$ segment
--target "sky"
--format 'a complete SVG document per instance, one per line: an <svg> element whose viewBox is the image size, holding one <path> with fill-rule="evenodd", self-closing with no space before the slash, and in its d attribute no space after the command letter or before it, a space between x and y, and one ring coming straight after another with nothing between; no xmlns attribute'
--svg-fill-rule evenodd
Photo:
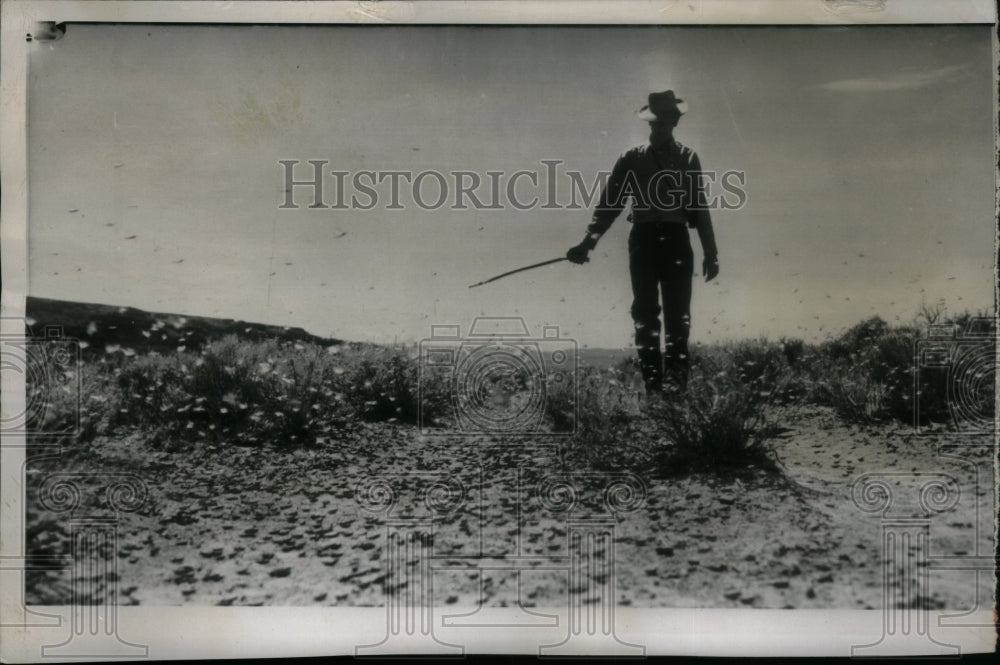
<svg viewBox="0 0 1000 665"><path fill-rule="evenodd" d="M591 183L623 150L647 141L648 127L634 116L650 91L673 89L688 105L675 137L698 152L704 169L745 173L745 205L713 213L722 274L709 285L695 278L691 340L703 342L763 336L820 340L872 315L909 322L922 304L943 301L952 312L993 307L994 207L993 89L989 26L779 28L352 26L323 27L71 25L62 41L29 44L29 289L30 295L303 327L318 335L383 343L419 341L437 324L468 326L476 316L522 316L533 334L552 324L584 347L621 348L631 344L625 215L610 228L584 267L562 262L469 290L468 285L514 268L560 256L582 238L591 213L584 208L420 209L404 191L401 210L387 209L386 185L374 209L309 209L310 188L292 188L297 209L284 209L284 160L298 160L297 180L311 176L307 160L326 160L326 171L462 171L539 172L539 186L518 186L522 200L547 191L544 160L556 160ZM333 176L324 179L324 202L335 203ZM569 199L560 176L557 197ZM692 232L697 264L702 251Z"/></svg>

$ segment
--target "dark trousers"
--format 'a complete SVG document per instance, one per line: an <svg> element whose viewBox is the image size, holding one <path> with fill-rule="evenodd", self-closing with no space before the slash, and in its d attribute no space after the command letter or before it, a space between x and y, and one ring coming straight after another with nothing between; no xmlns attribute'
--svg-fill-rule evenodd
<svg viewBox="0 0 1000 665"><path fill-rule="evenodd" d="M689 370L688 341L690 326L690 307L693 271L693 253L686 225L682 223L642 223L634 225L629 237L629 263L633 297L631 312L635 325L635 341L640 366L647 392L662 390L664 379L683 390L686 386ZM660 305L661 300L664 317L664 349L661 354L660 340L661 336Z"/></svg>

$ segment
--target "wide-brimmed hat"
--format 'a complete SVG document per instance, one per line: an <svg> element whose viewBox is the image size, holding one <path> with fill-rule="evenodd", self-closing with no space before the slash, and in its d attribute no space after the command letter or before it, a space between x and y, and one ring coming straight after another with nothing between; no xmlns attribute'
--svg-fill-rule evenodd
<svg viewBox="0 0 1000 665"><path fill-rule="evenodd" d="M676 98L675 93L671 90L666 91L650 93L648 97L648 103L636 112L640 119L648 121L661 119L665 115L669 115L673 114L682 115L686 112L686 106L682 99Z"/></svg>

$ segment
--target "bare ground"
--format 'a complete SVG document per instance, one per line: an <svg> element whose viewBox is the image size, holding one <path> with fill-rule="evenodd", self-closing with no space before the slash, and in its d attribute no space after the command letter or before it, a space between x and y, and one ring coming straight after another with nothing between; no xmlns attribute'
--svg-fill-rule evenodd
<svg viewBox="0 0 1000 665"><path fill-rule="evenodd" d="M520 605L543 607L566 602L567 577L560 570L477 570L464 564L485 556L497 561L519 556L566 557L569 521L609 517L598 499L606 476L582 476L573 513L557 513L534 495L547 475L561 471L555 447L493 438L422 438L412 426L370 423L316 448L284 451L208 444L155 447L139 433L117 439L101 438L53 456L29 459L27 520L30 553L67 553L70 516L45 510L36 499L40 483L53 472L136 474L148 487L148 498L138 511L120 514L115 557L120 605L382 605L386 591L387 520L412 518L434 523L433 551L445 567L434 574L435 603L459 607ZM943 473L961 489L956 503L930 519L930 557L988 556L993 552L993 470L989 437L960 438L948 431L920 435L902 424L862 428L841 423L827 408L809 407L784 413L785 434L773 444L786 474L784 479L758 474L738 479L632 470L644 483L645 498L637 508L614 518L614 592L619 604L641 607L782 608L863 609L883 606L882 514L863 511L852 498L852 484L865 473L882 473L896 501L909 501L913 483ZM932 571L925 601L931 606L958 610L992 606L992 576L968 571ZM29 573L26 599L35 604L67 603L72 574L64 570ZM443 479L461 479L464 500L455 508L431 513L420 501L418 484ZM357 498L381 478L397 491L397 503L390 513L366 511ZM101 480L95 475L75 516L103 514Z"/></svg>

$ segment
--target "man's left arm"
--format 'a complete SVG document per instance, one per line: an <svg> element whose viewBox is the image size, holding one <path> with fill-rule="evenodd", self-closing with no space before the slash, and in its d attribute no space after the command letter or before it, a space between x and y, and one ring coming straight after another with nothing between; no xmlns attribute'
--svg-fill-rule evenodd
<svg viewBox="0 0 1000 665"><path fill-rule="evenodd" d="M691 180L688 191L693 194L689 200L687 211L690 226L696 229L703 249L703 272L707 282L715 278L719 272L718 253L709 208L709 204L701 169L700 161L697 154L692 154L688 176Z"/></svg>

